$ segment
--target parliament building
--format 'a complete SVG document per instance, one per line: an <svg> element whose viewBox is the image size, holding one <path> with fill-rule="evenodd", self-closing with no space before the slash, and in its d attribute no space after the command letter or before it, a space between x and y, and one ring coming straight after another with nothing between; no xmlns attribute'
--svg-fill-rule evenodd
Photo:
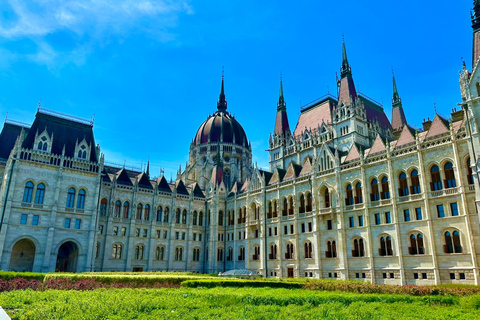
<svg viewBox="0 0 480 320"><path fill-rule="evenodd" d="M266 277L301 277L362 280L374 283L405 285L428 285L446 283L480 284L480 223L477 211L480 199L479 170L480 144L480 1L476 0L472 17L474 43L472 71L464 65L460 73L461 101L447 118L435 112L417 128L408 122L397 86L393 77L392 114L387 117L382 105L356 90L344 42L337 96L327 95L303 107L294 127L290 128L281 81L273 128L269 141L269 171L262 170L252 164L252 147L240 122L227 111L223 77L216 111L206 119L192 135L187 166L170 182L165 177L151 178L148 164L143 171L108 164L95 141L92 121L39 108L31 126L7 119L0 134L0 172L2 176L0 191L0 270L45 272L126 271L185 271L203 273L215 273L241 269L252 270Z"/></svg>

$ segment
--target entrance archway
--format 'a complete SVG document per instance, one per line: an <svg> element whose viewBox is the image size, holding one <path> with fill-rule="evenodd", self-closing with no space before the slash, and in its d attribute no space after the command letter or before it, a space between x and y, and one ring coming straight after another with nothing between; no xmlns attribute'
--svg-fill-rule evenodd
<svg viewBox="0 0 480 320"><path fill-rule="evenodd" d="M35 244L29 239L21 239L14 244L11 255L9 269L10 271L23 272L33 272L33 267L35 255Z"/></svg>
<svg viewBox="0 0 480 320"><path fill-rule="evenodd" d="M76 272L76 266L78 254L78 247L75 243L71 241L67 241L61 245L58 251L56 263L55 272Z"/></svg>

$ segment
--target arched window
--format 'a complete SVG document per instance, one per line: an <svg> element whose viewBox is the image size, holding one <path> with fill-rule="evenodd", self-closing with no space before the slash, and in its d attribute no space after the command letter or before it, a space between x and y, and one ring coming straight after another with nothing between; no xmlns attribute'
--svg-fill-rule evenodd
<svg viewBox="0 0 480 320"><path fill-rule="evenodd" d="M143 206L140 202L137 206L136 219L137 220L142 220L142 216Z"/></svg>
<svg viewBox="0 0 480 320"><path fill-rule="evenodd" d="M43 204L45 191L45 185L42 183L38 184L37 186L35 198L35 204Z"/></svg>
<svg viewBox="0 0 480 320"><path fill-rule="evenodd" d="M25 184L23 199L23 202L28 203L30 203L32 200L32 196L34 184L30 181Z"/></svg>
<svg viewBox="0 0 480 320"><path fill-rule="evenodd" d="M41 142L39 142L37 148L38 150L42 150L43 148L43 143Z"/></svg>
<svg viewBox="0 0 480 320"><path fill-rule="evenodd" d="M43 151L46 151L47 150L47 146L48 146L46 142L43 144Z"/></svg>
<svg viewBox="0 0 480 320"><path fill-rule="evenodd" d="M352 186L351 184L348 184L346 188L346 193L345 204L346 206L350 206L354 204L354 200Z"/></svg>
<svg viewBox="0 0 480 320"><path fill-rule="evenodd" d="M80 209L84 209L85 201L85 199L86 193L84 189L80 189L78 193L77 202L77 208Z"/></svg>
<svg viewBox="0 0 480 320"><path fill-rule="evenodd" d="M389 184L387 175L382 178L382 188L381 199L390 199Z"/></svg>
<svg viewBox="0 0 480 320"><path fill-rule="evenodd" d="M425 253L423 241L423 235L420 233L416 234L411 234L410 237L410 246L408 249L410 255L423 254Z"/></svg>
<svg viewBox="0 0 480 320"><path fill-rule="evenodd" d="M239 249L239 252L238 261L244 261L245 259L245 249L242 245Z"/></svg>
<svg viewBox="0 0 480 320"><path fill-rule="evenodd" d="M288 210L288 202L287 198L284 198L283 201L283 205L282 216L287 216Z"/></svg>
<svg viewBox="0 0 480 320"><path fill-rule="evenodd" d="M175 250L175 260L178 261L182 261L183 259L183 247L177 247Z"/></svg>
<svg viewBox="0 0 480 320"><path fill-rule="evenodd" d="M226 260L229 261L233 261L233 248L229 247L227 250L227 255Z"/></svg>
<svg viewBox="0 0 480 320"><path fill-rule="evenodd" d="M161 246L158 246L156 247L155 260L164 260L165 247Z"/></svg>
<svg viewBox="0 0 480 320"><path fill-rule="evenodd" d="M446 253L462 253L462 248L461 246L459 232L455 230L454 232L453 230L453 237L451 232L449 231L445 232L444 236L445 240L444 251Z"/></svg>
<svg viewBox="0 0 480 320"><path fill-rule="evenodd" d="M127 201L125 201L123 205L123 213L122 217L125 219L128 219L129 215L129 202Z"/></svg>
<svg viewBox="0 0 480 320"><path fill-rule="evenodd" d="M114 216L115 218L119 218L120 216L121 203L118 199L115 203L114 212Z"/></svg>
<svg viewBox="0 0 480 320"><path fill-rule="evenodd" d="M181 218L181 212L179 208L176 209L175 219L175 223L180 224Z"/></svg>
<svg viewBox="0 0 480 320"><path fill-rule="evenodd" d="M272 202L270 201L269 200L267 205L268 209L267 214L267 219L273 218L272 217Z"/></svg>
<svg viewBox="0 0 480 320"><path fill-rule="evenodd" d="M324 202L325 208L330 208L331 206L329 190L328 188L325 188L324 195Z"/></svg>
<svg viewBox="0 0 480 320"><path fill-rule="evenodd" d="M158 206L157 210L157 214L156 221L158 222L162 222L162 216L163 210L162 206Z"/></svg>
<svg viewBox="0 0 480 320"><path fill-rule="evenodd" d="M305 211L305 198L304 194L301 194L300 196L300 200L299 213L304 213Z"/></svg>
<svg viewBox="0 0 480 320"><path fill-rule="evenodd" d="M435 165L430 169L431 177L431 184L430 182L431 191L435 191L442 190L442 185L439 168L437 165Z"/></svg>
<svg viewBox="0 0 480 320"><path fill-rule="evenodd" d="M285 259L294 259L294 245L291 243L287 243L286 246Z"/></svg>
<svg viewBox="0 0 480 320"><path fill-rule="evenodd" d="M70 188L68 191L67 198L66 207L69 208L74 208L75 193L76 193L74 188Z"/></svg>
<svg viewBox="0 0 480 320"><path fill-rule="evenodd" d="M370 200L373 201L379 201L380 196L379 194L378 181L377 179L373 179L371 183L371 189Z"/></svg>
<svg viewBox="0 0 480 320"><path fill-rule="evenodd" d="M471 165L470 158L469 156L466 162L467 174L467 183L470 184L474 184L473 175Z"/></svg>
<svg viewBox="0 0 480 320"><path fill-rule="evenodd" d="M135 249L135 259L140 260L144 259L143 258L144 250L144 246L142 245L137 245Z"/></svg>
<svg viewBox="0 0 480 320"><path fill-rule="evenodd" d="M218 248L217 251L217 261L221 262L223 261L223 257L224 251L223 253L223 248Z"/></svg>
<svg viewBox="0 0 480 320"><path fill-rule="evenodd" d="M223 211L219 211L218 216L218 224L219 226L223 226Z"/></svg>
<svg viewBox="0 0 480 320"><path fill-rule="evenodd" d="M399 176L399 190L398 188L399 195L400 197L404 196L408 196L409 194L407 178L406 174L403 171Z"/></svg>
<svg viewBox="0 0 480 320"><path fill-rule="evenodd" d="M362 188L361 182L358 182L355 187L355 199L354 199L356 204L363 203Z"/></svg>
<svg viewBox="0 0 480 320"><path fill-rule="evenodd" d="M95 258L97 259L99 258L100 244L99 242L96 243Z"/></svg>
<svg viewBox="0 0 480 320"><path fill-rule="evenodd" d="M197 222L198 216L196 211L193 212L192 224L195 226L197 225Z"/></svg>
<svg viewBox="0 0 480 320"><path fill-rule="evenodd" d="M100 216L106 216L107 206L107 200L108 199L104 198L101 200L100 207Z"/></svg>
<svg viewBox="0 0 480 320"><path fill-rule="evenodd" d="M312 243L309 241L308 241L304 243L304 255L306 259L309 259L313 257L313 250Z"/></svg>
<svg viewBox="0 0 480 320"><path fill-rule="evenodd" d="M391 237L389 236L383 236L380 238L380 242L379 255L382 256L392 256L393 254L392 244Z"/></svg>
<svg viewBox="0 0 480 320"><path fill-rule="evenodd" d="M288 213L289 215L293 215L294 211L293 196L290 196L289 200L289 204Z"/></svg>
<svg viewBox="0 0 480 320"><path fill-rule="evenodd" d="M454 173L453 166L451 162L447 162L444 166L445 174L445 188L454 188L456 187L456 183Z"/></svg>
<svg viewBox="0 0 480 320"><path fill-rule="evenodd" d="M78 152L78 158L82 158L82 152L80 149Z"/></svg>
<svg viewBox="0 0 480 320"><path fill-rule="evenodd" d="M364 257L365 255L364 241L363 238L355 238L353 242L353 246L352 255L354 257Z"/></svg>
<svg viewBox="0 0 480 320"><path fill-rule="evenodd" d="M203 226L203 215L204 215L202 211L200 211L198 220L198 224L199 226Z"/></svg>
<svg viewBox="0 0 480 320"><path fill-rule="evenodd" d="M182 224L186 224L187 222L187 211L185 208L182 213Z"/></svg>
<svg viewBox="0 0 480 320"><path fill-rule="evenodd" d="M306 210L307 212L311 212L312 210L312 194L310 193L308 193L307 198L307 203Z"/></svg>
<svg viewBox="0 0 480 320"><path fill-rule="evenodd" d="M146 204L144 210L144 219L145 221L149 221L150 213L150 205L148 204Z"/></svg>
<svg viewBox="0 0 480 320"><path fill-rule="evenodd" d="M193 251L193 261L200 261L200 248L196 247L198 248L194 248Z"/></svg>
<svg viewBox="0 0 480 320"><path fill-rule="evenodd" d="M420 194L421 192L420 184L417 170L413 170L411 173L411 184L412 182L411 189L411 194Z"/></svg>
<svg viewBox="0 0 480 320"><path fill-rule="evenodd" d="M270 259L272 260L277 259L277 245L275 244L271 244L270 246L270 250L269 259Z"/></svg>
<svg viewBox="0 0 480 320"><path fill-rule="evenodd" d="M169 221L169 208L170 207L166 206L164 212L163 222L168 223Z"/></svg>
<svg viewBox="0 0 480 320"><path fill-rule="evenodd" d="M336 243L333 239L333 241L328 240L330 241L327 241L327 250L325 253L326 258L336 258L337 256L336 247Z"/></svg>
<svg viewBox="0 0 480 320"><path fill-rule="evenodd" d="M277 207L277 200L275 200L277 199L273 200L273 218L276 218L278 216Z"/></svg>
<svg viewBox="0 0 480 320"><path fill-rule="evenodd" d="M122 257L122 245L120 244L114 244L112 250L112 258L115 259L121 259Z"/></svg>

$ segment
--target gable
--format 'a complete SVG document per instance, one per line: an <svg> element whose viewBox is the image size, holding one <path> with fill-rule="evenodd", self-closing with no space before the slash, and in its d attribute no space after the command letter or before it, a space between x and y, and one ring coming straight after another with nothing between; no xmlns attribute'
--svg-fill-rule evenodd
<svg viewBox="0 0 480 320"><path fill-rule="evenodd" d="M347 155L345 159L344 158L344 162L352 161L355 160L360 159L360 153L357 148L356 145L357 144L352 144L352 146Z"/></svg>
<svg viewBox="0 0 480 320"><path fill-rule="evenodd" d="M427 139L431 137L445 133L449 131L447 127L444 122L447 120L442 119L437 113L425 137Z"/></svg>
<svg viewBox="0 0 480 320"><path fill-rule="evenodd" d="M379 152L386 151L386 149L382 139L381 138L378 134L368 154L369 156Z"/></svg>
<svg viewBox="0 0 480 320"><path fill-rule="evenodd" d="M399 147L411 143L415 142L415 138L414 137L410 131L408 127L409 126L404 126L399 138L398 139L396 143L395 147Z"/></svg>

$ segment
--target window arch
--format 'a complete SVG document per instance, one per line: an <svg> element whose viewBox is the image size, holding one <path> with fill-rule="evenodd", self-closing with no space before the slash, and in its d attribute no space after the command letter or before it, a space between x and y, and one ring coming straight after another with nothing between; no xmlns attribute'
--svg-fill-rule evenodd
<svg viewBox="0 0 480 320"><path fill-rule="evenodd" d="M313 258L313 247L311 242L310 241L306 241L304 244L304 257L307 259L309 259Z"/></svg>
<svg viewBox="0 0 480 320"><path fill-rule="evenodd" d="M401 172L399 176L399 186L398 190L399 194L400 197L404 196L408 196L409 194L407 178L407 175L404 173L406 172Z"/></svg>
<svg viewBox="0 0 480 320"><path fill-rule="evenodd" d="M268 201L267 206L268 209L267 214L267 219L268 219L272 218L273 213L272 202L270 201Z"/></svg>
<svg viewBox="0 0 480 320"><path fill-rule="evenodd" d="M200 211L198 220L198 224L199 226L203 226L203 221L204 215L202 211Z"/></svg>
<svg viewBox="0 0 480 320"><path fill-rule="evenodd" d="M471 185L474 184L472 168L471 169L471 164L470 157L468 157L466 161L467 179L467 183Z"/></svg>
<svg viewBox="0 0 480 320"><path fill-rule="evenodd" d="M430 183L431 191L435 191L442 190L442 184L441 180L439 167L437 165L433 165L430 170L431 176L431 181Z"/></svg>
<svg viewBox="0 0 480 320"><path fill-rule="evenodd" d="M144 219L145 221L149 221L150 215L150 205L148 204L146 204L144 210Z"/></svg>
<svg viewBox="0 0 480 320"><path fill-rule="evenodd" d="M197 261L196 262L200 261L200 249L201 248L197 247L193 249L193 261Z"/></svg>
<svg viewBox="0 0 480 320"><path fill-rule="evenodd" d="M163 210L162 206L158 206L157 208L157 212L156 221L158 222L162 222L162 216Z"/></svg>
<svg viewBox="0 0 480 320"><path fill-rule="evenodd" d="M165 247L163 246L157 246L156 249L155 256L155 260L164 260L165 251Z"/></svg>
<svg viewBox="0 0 480 320"><path fill-rule="evenodd" d="M242 246L239 247L239 252L238 261L244 261L245 259L245 248Z"/></svg>
<svg viewBox="0 0 480 320"><path fill-rule="evenodd" d="M362 188L361 182L357 182L357 184L355 186L355 199L354 199L356 204L358 204L363 203Z"/></svg>
<svg viewBox="0 0 480 320"><path fill-rule="evenodd" d="M378 184L378 180L374 178L371 182L371 189L370 200L373 201L379 201L380 198Z"/></svg>
<svg viewBox="0 0 480 320"><path fill-rule="evenodd" d="M125 201L123 205L123 213L122 217L125 219L128 219L129 215L129 202L127 201Z"/></svg>
<svg viewBox="0 0 480 320"><path fill-rule="evenodd" d="M136 220L142 220L142 215L143 207L142 203L139 203L137 206L136 216Z"/></svg>
<svg viewBox="0 0 480 320"><path fill-rule="evenodd" d="M270 244L270 248L269 259L273 260L276 259L277 259L277 245L275 243L271 243L273 244Z"/></svg>
<svg viewBox="0 0 480 320"><path fill-rule="evenodd" d="M80 209L84 209L85 203L85 201L86 193L84 189L80 189L78 193L77 202L77 208Z"/></svg>
<svg viewBox="0 0 480 320"><path fill-rule="evenodd" d="M294 213L294 209L293 196L291 196L290 195L289 200L288 215L293 215Z"/></svg>
<svg viewBox="0 0 480 320"><path fill-rule="evenodd" d="M458 230L453 230L455 231L446 231L444 234L444 239L445 243L444 248L444 253L462 253L462 248L460 240L460 234Z"/></svg>
<svg viewBox="0 0 480 320"><path fill-rule="evenodd" d="M325 253L326 258L335 258L337 257L336 246L336 241L334 240L328 240L327 243L327 250Z"/></svg>
<svg viewBox="0 0 480 320"><path fill-rule="evenodd" d="M194 211L193 214L192 220L192 224L195 226L197 225L198 215L196 211Z"/></svg>
<svg viewBox="0 0 480 320"><path fill-rule="evenodd" d="M283 203L282 216L287 216L288 212L288 201L286 197L284 198L283 199Z"/></svg>
<svg viewBox="0 0 480 320"><path fill-rule="evenodd" d="M305 198L304 194L301 194L300 196L300 200L299 213L304 213L305 211Z"/></svg>
<svg viewBox="0 0 480 320"><path fill-rule="evenodd" d="M144 246L140 244L141 245L137 245L135 249L135 259L138 260L143 260L144 252Z"/></svg>
<svg viewBox="0 0 480 320"><path fill-rule="evenodd" d="M218 262L222 262L223 260L224 251L223 248L218 248L217 251L217 260Z"/></svg>
<svg viewBox="0 0 480 320"><path fill-rule="evenodd" d="M381 199L390 199L389 184L388 177L386 176L384 176L381 181L382 181L382 186Z"/></svg>
<svg viewBox="0 0 480 320"><path fill-rule="evenodd" d="M352 257L364 257L365 255L365 247L363 238L359 237L361 238L354 238L353 242Z"/></svg>
<svg viewBox="0 0 480 320"><path fill-rule="evenodd" d="M107 198L102 198L101 202L100 203L100 216L106 216L107 206L108 203Z"/></svg>
<svg viewBox="0 0 480 320"><path fill-rule="evenodd" d="M410 175L411 179L411 194L420 194L421 192L420 183L419 179L418 172L415 168L411 173Z"/></svg>
<svg viewBox="0 0 480 320"><path fill-rule="evenodd" d="M447 162L444 166L445 175L445 179L444 184L445 184L445 188L454 188L456 187L456 183L454 173L453 165L451 162Z"/></svg>
<svg viewBox="0 0 480 320"><path fill-rule="evenodd" d="M286 246L285 259L294 259L294 244L292 243L287 243Z"/></svg>
<svg viewBox="0 0 480 320"><path fill-rule="evenodd" d="M175 260L178 261L182 261L183 259L183 247L180 246L175 248Z"/></svg>
<svg viewBox="0 0 480 320"><path fill-rule="evenodd" d="M307 212L311 212L312 210L312 193L308 192L307 195L307 201L306 210Z"/></svg>
<svg viewBox="0 0 480 320"><path fill-rule="evenodd" d="M114 212L114 217L118 218L120 217L121 203L118 199L115 203Z"/></svg>
<svg viewBox="0 0 480 320"><path fill-rule="evenodd" d="M220 210L218 214L218 224L219 226L223 226L223 220L224 216L223 211Z"/></svg>
<svg viewBox="0 0 480 320"><path fill-rule="evenodd" d="M73 187L68 190L67 197L66 207L69 208L74 208L74 204L75 196L76 193L74 188Z"/></svg>
<svg viewBox="0 0 480 320"><path fill-rule="evenodd" d="M34 203L37 204L43 204L45 191L45 185L42 183L41 183L37 185L35 199ZM31 199L31 194L30 197ZM24 202L26 202L25 200ZM30 202L29 200L28 202Z"/></svg>
<svg viewBox="0 0 480 320"><path fill-rule="evenodd" d="M112 258L115 259L121 259L122 257L122 248L123 248L122 244L114 244L112 248Z"/></svg>
<svg viewBox="0 0 480 320"><path fill-rule="evenodd" d="M329 189L328 187L325 187L323 195L324 197L324 207L326 208L330 208L331 206L331 198L330 194Z"/></svg>
<svg viewBox="0 0 480 320"><path fill-rule="evenodd" d="M233 248L231 247L230 246L227 250L227 255L226 260L229 261L233 261Z"/></svg>
<svg viewBox="0 0 480 320"><path fill-rule="evenodd" d="M169 208L167 205L164 210L164 213L163 222L168 223L169 221Z"/></svg>
<svg viewBox="0 0 480 320"><path fill-rule="evenodd" d="M345 204L346 206L350 206L354 204L353 189L351 184L348 184L346 188L346 193Z"/></svg>
<svg viewBox="0 0 480 320"><path fill-rule="evenodd" d="M410 255L425 254L425 252L423 236L421 233L412 233L409 238L410 244L409 248L408 249Z"/></svg>
<svg viewBox="0 0 480 320"><path fill-rule="evenodd" d="M182 224L186 224L187 222L187 211L185 208L182 213Z"/></svg>
<svg viewBox="0 0 480 320"><path fill-rule="evenodd" d="M176 211L175 218L175 222L176 224L180 224L181 218L181 213L180 208L177 208Z"/></svg>
<svg viewBox="0 0 480 320"><path fill-rule="evenodd" d="M392 241L390 236L386 235L381 237L380 238L380 242L379 255L382 256L393 256Z"/></svg>

